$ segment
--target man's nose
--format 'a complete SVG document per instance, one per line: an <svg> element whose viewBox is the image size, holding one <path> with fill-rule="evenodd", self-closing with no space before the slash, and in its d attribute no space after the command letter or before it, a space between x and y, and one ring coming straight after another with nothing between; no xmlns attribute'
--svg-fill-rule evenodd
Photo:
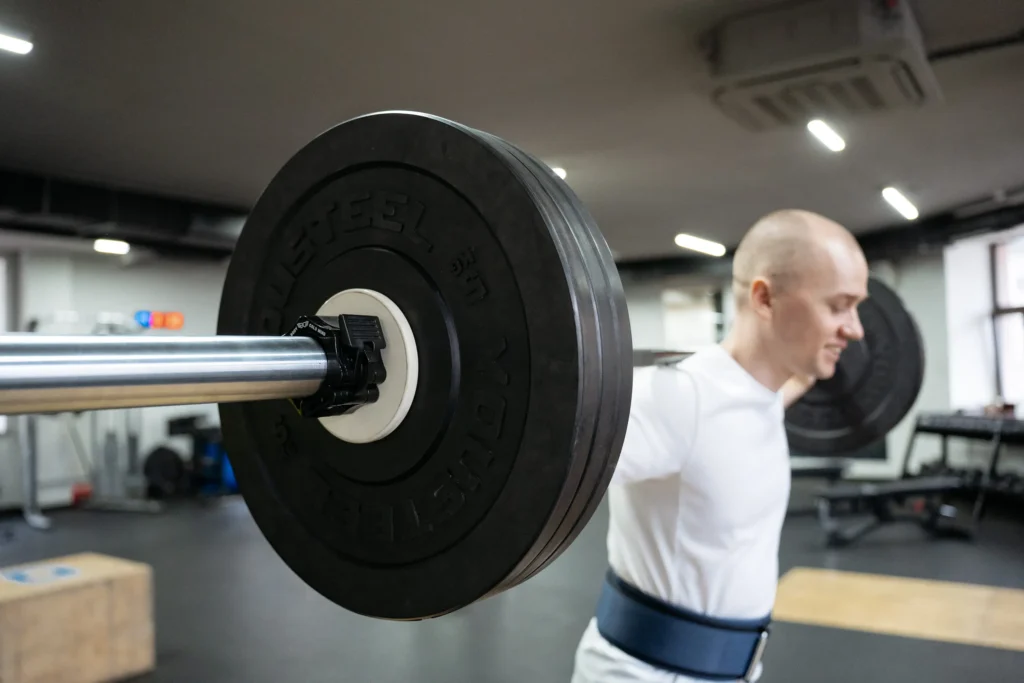
<svg viewBox="0 0 1024 683"><path fill-rule="evenodd" d="M851 320L842 326L841 334L848 340L855 341L862 339L864 335L864 330L858 315L855 311L852 315Z"/></svg>

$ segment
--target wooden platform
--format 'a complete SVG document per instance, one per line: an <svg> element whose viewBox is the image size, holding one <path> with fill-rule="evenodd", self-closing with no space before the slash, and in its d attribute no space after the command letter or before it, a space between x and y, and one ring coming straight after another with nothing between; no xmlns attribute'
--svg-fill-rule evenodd
<svg viewBox="0 0 1024 683"><path fill-rule="evenodd" d="M780 579L774 618L779 621L1020 651L1024 651L1024 590L1019 590L961 583L914 579L892 576L795 567Z"/></svg>

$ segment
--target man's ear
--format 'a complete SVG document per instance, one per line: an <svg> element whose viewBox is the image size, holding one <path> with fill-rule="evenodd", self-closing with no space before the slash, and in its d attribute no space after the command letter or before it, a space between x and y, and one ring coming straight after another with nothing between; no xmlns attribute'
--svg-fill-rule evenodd
<svg viewBox="0 0 1024 683"><path fill-rule="evenodd" d="M751 284L749 293L751 309L759 316L766 317L771 315L774 303L773 293L770 283L764 277L758 277L753 280Z"/></svg>

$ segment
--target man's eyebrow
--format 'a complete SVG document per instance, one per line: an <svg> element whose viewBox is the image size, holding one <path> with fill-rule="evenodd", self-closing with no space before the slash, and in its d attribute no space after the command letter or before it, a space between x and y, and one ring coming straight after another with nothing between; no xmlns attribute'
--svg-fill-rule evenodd
<svg viewBox="0 0 1024 683"><path fill-rule="evenodd" d="M847 292L837 292L828 297L829 300L839 300L862 301L866 299L868 295L863 295Z"/></svg>

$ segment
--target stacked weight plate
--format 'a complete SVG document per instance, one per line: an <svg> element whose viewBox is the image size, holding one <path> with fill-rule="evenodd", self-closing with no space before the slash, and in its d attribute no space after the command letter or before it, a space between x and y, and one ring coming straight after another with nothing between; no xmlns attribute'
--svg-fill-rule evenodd
<svg viewBox="0 0 1024 683"><path fill-rule="evenodd" d="M632 342L624 293L611 251L593 219L573 191L549 167L513 145L490 134L473 131L503 155L521 178L543 211L553 238L560 245L566 270L575 286L577 317L580 333L582 383L577 422L578 437L571 476L566 481L562 496L553 512L547 532L497 591L505 590L530 578L557 558L576 538L592 517L611 479L624 439L632 392Z"/></svg>
<svg viewBox="0 0 1024 683"><path fill-rule="evenodd" d="M221 422L240 488L261 530L284 561L313 588L347 609L378 618L423 619L447 613L526 581L560 555L590 520L610 480L624 438L632 389L632 344L624 295L611 253L593 221L569 187L544 164L498 138L434 116L402 112L386 112L352 119L323 133L288 160L257 202L238 242L223 293L218 334L284 334L297 316L313 314L327 298L352 288L370 289L391 298L409 320L420 355L419 385L409 413L393 433L372 444L351 444L332 437L316 420L303 420L285 401L221 406Z"/></svg>

